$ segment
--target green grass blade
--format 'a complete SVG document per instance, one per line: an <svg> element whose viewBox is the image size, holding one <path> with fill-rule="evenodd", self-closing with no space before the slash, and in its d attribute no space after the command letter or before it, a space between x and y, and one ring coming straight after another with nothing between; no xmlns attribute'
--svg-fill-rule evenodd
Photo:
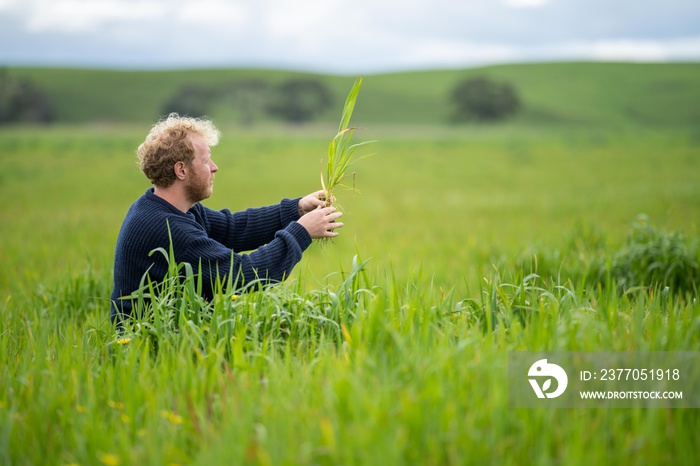
<svg viewBox="0 0 700 466"><path fill-rule="evenodd" d="M347 129L353 112L359 91L363 81L363 76L360 76L355 82L346 100L343 111L338 131L340 133L346 129Z"/></svg>

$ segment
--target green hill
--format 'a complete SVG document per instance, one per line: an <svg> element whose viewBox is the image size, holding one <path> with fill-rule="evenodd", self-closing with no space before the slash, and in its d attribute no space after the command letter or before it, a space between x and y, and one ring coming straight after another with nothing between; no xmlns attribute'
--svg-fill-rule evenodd
<svg viewBox="0 0 700 466"><path fill-rule="evenodd" d="M481 75L511 82L516 88L523 103L523 111L513 120L527 124L553 124L683 126L700 125L700 63L648 64L614 63L546 63L492 66L482 68L367 75L354 117L356 122L402 124L445 124L450 114L449 93L456 83L469 76ZM216 86L242 78L259 78L274 84L303 73L269 70L237 70L134 71L40 68L10 68L9 75L29 77L48 93L56 108L59 122L78 123L93 121L120 122L151 122L161 115L164 102L183 85ZM312 75L325 81L333 91L336 101L333 109L319 118L324 121L337 121L342 102L356 76ZM229 116L221 105L211 116L225 120Z"/></svg>

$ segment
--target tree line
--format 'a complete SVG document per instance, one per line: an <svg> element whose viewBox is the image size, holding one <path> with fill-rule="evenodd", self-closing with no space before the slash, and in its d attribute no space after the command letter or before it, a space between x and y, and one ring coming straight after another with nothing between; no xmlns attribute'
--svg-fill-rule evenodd
<svg viewBox="0 0 700 466"><path fill-rule="evenodd" d="M300 123L311 121L333 105L332 93L323 81L313 78L297 78L286 81L276 87L261 79L254 78L231 82L219 87L188 85L182 87L164 104L163 113L175 112L195 116L209 114L213 106L223 102L237 109L240 124L250 124L265 115L292 123ZM516 114L521 108L520 99L514 86L507 82L501 82L481 76L461 80L455 86L447 99L452 107L451 120L456 122L475 121L485 122L502 120Z"/></svg>
<svg viewBox="0 0 700 466"><path fill-rule="evenodd" d="M215 109L223 106L234 109L239 123L249 125L263 117L269 117L292 123L302 123L311 121L331 107L333 103L332 93L325 83L319 79L301 77L289 79L275 86L260 78L241 79L217 86L209 86L192 84L184 85L168 98L161 109L161 113L166 114L173 112L193 116L201 116L213 113Z"/></svg>
<svg viewBox="0 0 700 466"><path fill-rule="evenodd" d="M191 116L213 115L222 109L229 109L240 124L250 125L262 119L274 119L292 123L303 123L312 121L335 105L332 92L322 80L310 77L291 78L275 85L261 78L240 79L216 86L190 83L182 86L168 96L160 109L161 114L178 113ZM520 99L514 86L507 82L500 82L484 76L464 78L455 84L446 100L451 109L450 120L457 122L475 121L484 122L503 120L517 113L521 107ZM56 112L49 95L29 78L9 76L6 70L0 68L0 125L15 123L50 123L56 120Z"/></svg>

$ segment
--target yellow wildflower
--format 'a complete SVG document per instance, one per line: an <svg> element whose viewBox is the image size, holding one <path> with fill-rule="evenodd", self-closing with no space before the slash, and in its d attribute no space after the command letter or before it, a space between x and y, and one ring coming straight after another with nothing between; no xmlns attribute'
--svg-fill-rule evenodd
<svg viewBox="0 0 700 466"><path fill-rule="evenodd" d="M99 460L106 466L118 466L120 463L119 457L116 455L108 453L99 453L98 456Z"/></svg>
<svg viewBox="0 0 700 466"><path fill-rule="evenodd" d="M131 340L131 338L122 338L120 339L119 339L115 342L119 345L123 345L128 344Z"/></svg>
<svg viewBox="0 0 700 466"><path fill-rule="evenodd" d="M175 413L166 410L162 410L160 414L162 418L167 420L173 424L182 424L183 422L183 418Z"/></svg>
<svg viewBox="0 0 700 466"><path fill-rule="evenodd" d="M108 406L114 409L121 410L125 409L124 408L124 404L120 402L116 402L112 400L109 400L107 404L108 404Z"/></svg>
<svg viewBox="0 0 700 466"><path fill-rule="evenodd" d="M231 300L234 301L240 298L240 295L238 294L234 294L231 296Z"/></svg>

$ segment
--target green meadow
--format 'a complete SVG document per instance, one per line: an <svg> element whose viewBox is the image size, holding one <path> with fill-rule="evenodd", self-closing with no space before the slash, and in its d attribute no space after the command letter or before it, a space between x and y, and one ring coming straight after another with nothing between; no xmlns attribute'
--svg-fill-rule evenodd
<svg viewBox="0 0 700 466"><path fill-rule="evenodd" d="M355 189L337 192L345 226L333 242L313 244L286 283L244 295L224 286L212 303L198 298L196 277L185 266L171 263L173 273L186 274L185 284L166 279L148 317L119 336L108 322L112 259L118 229L129 205L150 186L136 164L135 150L158 114L150 83L164 79L171 88L187 73L208 79L244 71L139 73L81 70L21 70L51 83L57 96L97 99L100 87L107 100L65 109L63 122L50 127L0 127L0 195L0 441L0 465L257 464L359 465L442 464L698 464L700 419L697 409L639 408L509 409L508 351L694 351L700 349L700 308L697 303L700 256L700 85L698 65L555 64L488 68L481 72L518 81L526 105L514 121L491 125L446 125L440 96L455 78L478 70L368 76L357 103L358 140L377 140L353 166ZM219 169L208 207L238 210L319 190L321 162L336 128L337 114L312 125L292 127L266 122L245 129L222 120L223 139L212 151ZM353 80L327 76L342 96ZM124 92L131 92L142 111L126 109ZM112 105L118 118L103 118Z"/></svg>

